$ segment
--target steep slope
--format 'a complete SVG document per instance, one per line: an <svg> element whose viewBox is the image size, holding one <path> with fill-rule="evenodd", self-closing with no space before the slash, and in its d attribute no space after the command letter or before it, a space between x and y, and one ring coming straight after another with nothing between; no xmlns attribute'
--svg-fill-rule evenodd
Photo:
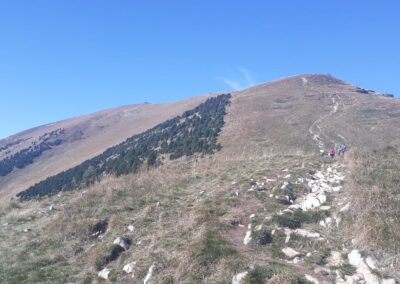
<svg viewBox="0 0 400 284"><path fill-rule="evenodd" d="M99 112L42 126L22 132L0 141L0 168L6 168L1 164L9 158L13 161L11 172L3 170L0 174L0 199L6 202L17 193L42 180L79 164L86 160L98 155L110 147L120 143L132 135L140 133L164 121L180 114L189 109L193 108L206 99L204 95L179 102L162 104L149 104L125 106ZM16 159L11 155L19 155L21 159ZM17 160L21 161L19 166Z"/></svg>
<svg viewBox="0 0 400 284"><path fill-rule="evenodd" d="M358 88L327 75L300 75L257 86L232 94L222 130L216 142L222 145L221 151L202 157L198 154L169 161L157 167L118 177L109 174L96 183L79 191L69 191L36 201L14 202L0 212L1 223L0 232L0 274L3 282L53 282L96 283L106 276L110 282L123 283L364 283L395 283L400 271L398 224L398 180L400 117L400 101ZM320 152L344 142L350 150L343 156L330 158ZM365 201L375 205L361 212L378 223L369 225L359 211ZM381 238L390 235L390 246ZM372 167L363 170L367 162ZM391 210L381 210L385 206Z"/></svg>
<svg viewBox="0 0 400 284"><path fill-rule="evenodd" d="M145 165L149 168L160 164L165 159L164 155L169 155L170 160L179 158L183 156L190 156L196 154L211 154L215 151L220 149L221 145L216 142L224 122L225 109L229 102L230 94L223 94L214 98L210 98L195 108L187 111L181 115L160 124L139 135L132 136L120 144L108 149L103 153L73 168L46 179L24 191L16 194L22 201L56 194L62 191L67 191L85 187L99 180L107 174L120 175L132 173L136 173Z"/></svg>

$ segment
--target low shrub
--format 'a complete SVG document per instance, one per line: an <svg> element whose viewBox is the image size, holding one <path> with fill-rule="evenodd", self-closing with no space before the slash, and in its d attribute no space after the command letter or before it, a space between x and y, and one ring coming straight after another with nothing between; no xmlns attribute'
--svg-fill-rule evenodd
<svg viewBox="0 0 400 284"><path fill-rule="evenodd" d="M95 266L97 270L101 270L109 263L117 259L120 255L122 253L125 251L121 246L114 244L110 246L108 250L109 252L107 255L99 257L95 262Z"/></svg>
<svg viewBox="0 0 400 284"><path fill-rule="evenodd" d="M262 284L266 283L266 280L271 278L273 277L275 273L273 269L264 267L255 267L254 269L249 272L245 279L245 283L252 284Z"/></svg>

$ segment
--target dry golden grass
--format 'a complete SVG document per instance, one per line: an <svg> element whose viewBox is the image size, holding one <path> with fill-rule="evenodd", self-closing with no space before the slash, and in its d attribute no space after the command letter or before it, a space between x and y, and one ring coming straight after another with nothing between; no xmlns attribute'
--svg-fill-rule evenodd
<svg viewBox="0 0 400 284"><path fill-rule="evenodd" d="M208 96L200 96L177 102L160 104L152 104L132 105L115 108L94 113L42 126L29 130L17 134L4 140L0 140L0 146L12 140L29 139L20 145L13 151L17 151L30 146L40 136L60 128L65 129L65 138L67 142L51 150L44 152L42 156L31 165L21 170L18 170L5 177L0 177L0 206L5 205L9 202L10 198L14 197L17 193L42 180L49 176L53 175L77 165L88 159L100 154L108 148L122 142L129 137L142 132L166 120L181 114L185 111L193 108L205 100ZM0 159L4 158L0 153Z"/></svg>
<svg viewBox="0 0 400 284"><path fill-rule="evenodd" d="M389 146L378 150L361 149L355 150L350 158L352 170L351 180L347 186L350 200L352 204L350 215L347 220L348 224L348 233L352 239L357 240L357 245L366 251L371 252L380 258L382 264L391 272L396 272L400 271L400 195L399 187L400 183L400 153L397 148Z"/></svg>

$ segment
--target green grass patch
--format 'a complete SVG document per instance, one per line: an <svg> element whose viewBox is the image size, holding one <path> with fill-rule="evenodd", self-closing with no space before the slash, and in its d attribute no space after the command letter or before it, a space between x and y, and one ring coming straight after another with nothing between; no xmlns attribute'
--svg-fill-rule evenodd
<svg viewBox="0 0 400 284"><path fill-rule="evenodd" d="M274 276L275 273L273 269L264 267L255 267L254 269L249 272L245 279L244 283L249 284L262 284L266 283L266 280L269 279Z"/></svg>
<svg viewBox="0 0 400 284"><path fill-rule="evenodd" d="M230 246L227 241L222 238L219 235L209 232L205 236L201 245L200 251L197 256L203 266L207 266L214 263L218 262L220 259L233 256L237 254L237 251Z"/></svg>
<svg viewBox="0 0 400 284"><path fill-rule="evenodd" d="M346 263L341 265L338 268L339 271L344 275L350 275L350 276L355 274L357 270L353 265Z"/></svg>
<svg viewBox="0 0 400 284"><path fill-rule="evenodd" d="M273 217L273 221L282 227L288 227L286 228L296 229L301 227L302 223L316 223L325 218L329 216L329 212L325 211L304 211L300 209L298 209L292 213L287 212L282 215L276 215Z"/></svg>

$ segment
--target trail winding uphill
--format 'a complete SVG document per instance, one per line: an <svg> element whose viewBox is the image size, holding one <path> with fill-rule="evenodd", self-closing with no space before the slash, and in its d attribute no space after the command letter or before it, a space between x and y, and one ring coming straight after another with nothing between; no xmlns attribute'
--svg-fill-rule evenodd
<svg viewBox="0 0 400 284"><path fill-rule="evenodd" d="M308 224L306 228L288 223L276 224L270 235L271 239L280 234L284 234L284 241L281 250L283 262L292 266L297 273L303 274L305 279L311 283L386 284L396 284L395 279L379 276L379 265L373 257L364 255L352 245L346 244L336 239L341 229L341 220L350 209L351 203L346 200L346 196L343 191L343 185L346 179L347 169L342 156L331 158L325 154L326 145L336 145L340 143L346 143L346 139L341 133L331 137L326 133L323 125L345 108L340 95L334 94L329 96L332 102L330 111L320 116L311 124L309 131L313 142L321 152L321 160L320 169L309 171L309 175L293 179L297 175L287 168L282 170L282 175L278 175L278 179L267 177L259 181L251 180L252 187L246 192L251 193L264 190L270 182L281 182L280 191L289 192L290 186L294 184L298 185L303 184L308 191L295 197L289 195L281 196L275 192L270 194L269 198L282 200L287 203L287 208L273 214L261 214L255 212L247 216L245 224L239 224L244 230L242 246L249 248L253 240L253 243L263 230L263 224L256 225L251 221L257 217L267 220L299 215L322 216L315 224ZM242 271L232 277L232 283L241 284L250 271ZM312 244L308 246L298 247L291 247L292 243L297 245L300 238ZM315 263L309 263L318 256L319 260ZM268 259L277 261L276 256ZM308 81L304 80L302 84L306 85ZM340 141L335 141L335 137L339 137ZM258 241L263 240L258 237Z"/></svg>

